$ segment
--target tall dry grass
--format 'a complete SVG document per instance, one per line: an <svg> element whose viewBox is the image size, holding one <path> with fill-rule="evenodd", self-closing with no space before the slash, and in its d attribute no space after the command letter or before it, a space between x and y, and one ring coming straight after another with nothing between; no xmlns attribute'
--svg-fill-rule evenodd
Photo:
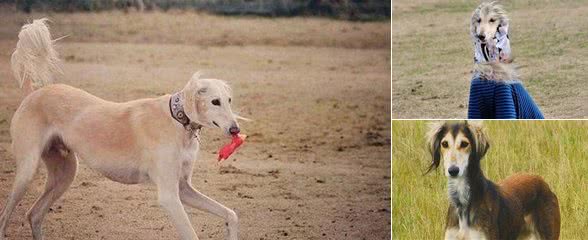
<svg viewBox="0 0 588 240"><path fill-rule="evenodd" d="M486 177L496 182L516 172L526 172L542 176L558 196L562 220L560 239L584 239L588 234L588 183L588 121L485 121L485 125L491 146L486 156L482 161L482 167ZM440 239L444 234L445 218L448 205L446 190L446 179L439 169L423 176L431 158L427 150L424 136L427 129L426 121L392 121L392 177L393 233L394 239Z"/></svg>

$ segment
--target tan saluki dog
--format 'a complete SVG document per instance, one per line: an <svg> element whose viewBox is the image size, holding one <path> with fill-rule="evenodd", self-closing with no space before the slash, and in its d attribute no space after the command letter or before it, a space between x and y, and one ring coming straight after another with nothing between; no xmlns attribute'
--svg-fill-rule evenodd
<svg viewBox="0 0 588 240"><path fill-rule="evenodd" d="M159 203L169 216L182 239L198 239L183 205L193 207L216 215L226 220L229 240L238 239L238 220L235 212L194 189L191 183L193 165L199 148L198 134L201 127L218 127L228 135L240 132L235 116L231 109L231 89L224 81L212 79L200 79L196 74L180 92L170 95L121 103L106 101L77 88L60 84L50 84L59 68L57 54L44 18L22 27L16 49L12 56L12 67L15 75L25 93L25 97L13 117L11 124L12 147L17 169L12 191L0 215L0 239L5 239L5 232L11 214L23 196L41 162L45 164L48 174L45 190L27 213L34 239L42 239L42 222L50 206L68 189L75 177L78 160L112 180L127 184L153 182L157 186Z"/></svg>

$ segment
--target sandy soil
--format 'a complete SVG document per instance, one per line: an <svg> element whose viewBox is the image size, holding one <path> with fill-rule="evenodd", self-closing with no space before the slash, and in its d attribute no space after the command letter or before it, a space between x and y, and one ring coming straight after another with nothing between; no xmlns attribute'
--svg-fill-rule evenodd
<svg viewBox="0 0 588 240"><path fill-rule="evenodd" d="M249 140L237 154L219 166L215 165L215 151L228 140L212 129L203 131L203 149L194 170L193 184L199 190L236 211L240 218L241 239L389 239L390 229L390 22L354 23L322 19L291 18L283 19L241 17L237 18L212 16L187 12L151 13L151 17L134 13L127 15L116 12L93 14L51 14L56 35L71 34L69 38L60 42L58 49L64 60L64 74L58 81L84 89L100 97L115 101L122 101L165 94L180 90L195 70L204 70L205 76L229 80L235 91L234 110L255 121L242 124L242 131L250 136ZM46 239L177 239L177 234L162 209L158 207L154 185L126 185L112 182L82 164L71 188L52 208L44 223ZM0 26L0 204L4 204L14 178L15 164L10 151L10 137L8 131L12 115L22 99L9 69L9 59L16 42L17 30L24 21L41 15L13 15L4 9L2 17L7 23ZM41 168L24 199L14 213L7 231L8 239L26 239L32 236L24 215L43 188L45 170ZM189 208L191 220L201 239L223 239L224 223L220 218Z"/></svg>

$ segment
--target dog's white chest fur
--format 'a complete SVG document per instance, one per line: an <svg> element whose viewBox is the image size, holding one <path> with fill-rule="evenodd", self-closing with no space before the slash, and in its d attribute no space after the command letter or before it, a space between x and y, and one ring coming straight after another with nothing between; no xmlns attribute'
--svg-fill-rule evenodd
<svg viewBox="0 0 588 240"><path fill-rule="evenodd" d="M457 208L467 206L470 200L470 186L465 177L461 177L457 178L450 178L447 182L447 192L449 196L449 200L453 206ZM459 215L457 210L455 214L458 214L459 222L459 228L448 228L445 232L445 239L486 239L486 236L481 232L475 229L470 227L466 218L466 215Z"/></svg>
<svg viewBox="0 0 588 240"><path fill-rule="evenodd" d="M184 141L184 143L180 150L180 157L182 158L186 158L193 159L197 154L199 150L199 143L197 139L198 138L190 138Z"/></svg>
<svg viewBox="0 0 588 240"><path fill-rule="evenodd" d="M468 227L464 228L459 227L461 228L448 228L445 233L445 239L448 240L482 240L487 239L487 238L484 233L473 228Z"/></svg>
<svg viewBox="0 0 588 240"><path fill-rule="evenodd" d="M457 208L461 206L463 207L469 204L470 196L470 186L465 177L461 177L457 178L452 178L448 179L448 190L449 202ZM445 239L460 239L458 240L467 239L487 239L483 232L477 230L469 226L468 222L467 215L459 215L457 211L455 214L458 214L459 222L459 228L454 227L452 228L448 228L445 233Z"/></svg>
<svg viewBox="0 0 588 240"><path fill-rule="evenodd" d="M193 168L194 161L197 159L197 155L199 150L199 144L197 140L193 139L193 141L191 141L183 147L180 149L178 158L181 162L181 173L182 177L189 178L192 172Z"/></svg>
<svg viewBox="0 0 588 240"><path fill-rule="evenodd" d="M469 197L470 188L469 184L466 179L465 177L460 177L458 178L452 178L448 179L448 195L450 199L451 204L452 204L457 207L459 207L455 205L458 203L461 205L465 205L469 202L470 196Z"/></svg>
<svg viewBox="0 0 588 240"><path fill-rule="evenodd" d="M465 218L465 216L459 216L459 228L450 228L446 230L445 239L476 240L478 240L487 239L484 233L470 226Z"/></svg>

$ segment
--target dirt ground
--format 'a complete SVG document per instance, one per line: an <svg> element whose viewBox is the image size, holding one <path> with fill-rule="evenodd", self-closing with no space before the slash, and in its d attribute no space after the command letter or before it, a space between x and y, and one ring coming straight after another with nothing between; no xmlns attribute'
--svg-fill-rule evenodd
<svg viewBox="0 0 588 240"><path fill-rule="evenodd" d="M473 66L473 50L469 34L469 18L480 1L428 0L411 1L401 0L393 2L393 84L392 98L393 118L414 119L467 118L469 90ZM557 119L588 118L588 85L585 80L588 66L588 6L584 0L549 1L543 0L513 0L502 1L510 19L509 34L515 64L519 66L520 79L543 112L546 118Z"/></svg>
<svg viewBox="0 0 588 240"><path fill-rule="evenodd" d="M234 89L233 109L254 122L242 122L242 132L251 136L244 146L230 159L219 166L215 165L215 151L228 140L212 129L204 129L202 149L194 169L193 184L197 189L236 211L240 218L240 235L242 239L390 239L390 22L357 23L313 18L292 18L224 17L181 11L166 13L126 14L117 12L78 14L50 14L54 36L71 35L58 43L58 50L64 60L64 74L58 81L84 89L107 100L122 101L171 93L182 88L194 71L203 70L204 76L228 80ZM52 208L44 223L45 239L178 239L177 234L164 212L157 204L155 187L151 185L126 185L110 181L82 164L71 188ZM11 117L21 101L20 93L9 69L10 55L15 46L18 28L26 21L43 15L16 15L3 8L0 30L0 207L4 204L14 178L15 164L10 151L9 125ZM41 168L24 199L14 213L7 231L8 239L31 239L31 232L24 214L42 191L46 175ZM224 239L224 222L220 219L194 209L187 208L193 224L201 239Z"/></svg>

